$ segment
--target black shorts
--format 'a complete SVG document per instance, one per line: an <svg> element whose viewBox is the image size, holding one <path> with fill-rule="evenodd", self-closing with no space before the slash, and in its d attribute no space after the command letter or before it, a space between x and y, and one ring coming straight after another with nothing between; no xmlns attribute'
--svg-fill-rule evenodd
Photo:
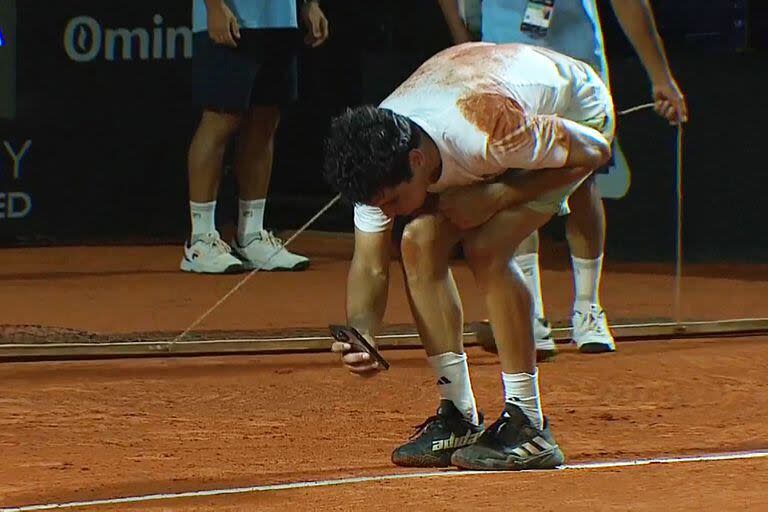
<svg viewBox="0 0 768 512"><path fill-rule="evenodd" d="M283 106L296 100L298 95L297 78L297 58L302 38L298 29L287 28L283 29L240 29L241 36L237 49L213 43L207 31L195 33L193 40L193 81L196 100L203 109L236 113L242 113L255 106Z"/></svg>

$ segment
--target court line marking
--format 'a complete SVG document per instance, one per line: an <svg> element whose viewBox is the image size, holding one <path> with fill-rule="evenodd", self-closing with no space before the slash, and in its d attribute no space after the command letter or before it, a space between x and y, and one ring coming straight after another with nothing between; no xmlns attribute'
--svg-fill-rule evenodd
<svg viewBox="0 0 768 512"><path fill-rule="evenodd" d="M308 481L304 481L276 484L171 493L156 494L86 501L32 505L8 508L0 508L0 512L21 512L130 503L238 494L332 486L381 481L478 475L498 474L504 472L494 471L452 470L430 472L397 474ZM666 464L708 462L762 458L768 458L768 449L750 451L728 452L686 456L590 462L566 464L551 471L585 470L642 466L654 464Z"/></svg>

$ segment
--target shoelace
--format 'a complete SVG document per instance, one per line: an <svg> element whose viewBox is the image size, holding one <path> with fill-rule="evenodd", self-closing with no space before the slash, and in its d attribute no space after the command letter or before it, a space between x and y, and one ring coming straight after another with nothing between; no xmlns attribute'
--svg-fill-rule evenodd
<svg viewBox="0 0 768 512"><path fill-rule="evenodd" d="M605 330L603 324L600 320L604 314L602 311L596 314L592 311L589 311L585 316L586 318L584 323L587 330L595 331L600 334L604 334Z"/></svg>
<svg viewBox="0 0 768 512"><path fill-rule="evenodd" d="M276 236L270 231L263 231L261 240L277 248L281 248L285 245L282 239Z"/></svg>
<svg viewBox="0 0 768 512"><path fill-rule="evenodd" d="M212 248L216 249L222 253L231 253L232 251L231 247L218 236L210 236L206 241Z"/></svg>
<svg viewBox="0 0 768 512"><path fill-rule="evenodd" d="M442 422L443 418L437 414L427 418L424 422L419 425L413 427L416 431L411 435L410 439L413 439L418 436L421 432L426 430L432 423L438 422Z"/></svg>

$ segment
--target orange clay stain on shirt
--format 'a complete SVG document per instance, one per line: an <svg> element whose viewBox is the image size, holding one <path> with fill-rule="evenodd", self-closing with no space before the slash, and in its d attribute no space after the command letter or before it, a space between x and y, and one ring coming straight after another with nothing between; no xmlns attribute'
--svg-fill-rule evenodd
<svg viewBox="0 0 768 512"><path fill-rule="evenodd" d="M393 92L393 96L402 96L426 84L433 86L449 87L467 83L470 78L481 69L483 77L497 66L503 66L503 57L510 57L515 55L519 50L506 45L492 45L475 43L450 47L423 63L414 73Z"/></svg>
<svg viewBox="0 0 768 512"><path fill-rule="evenodd" d="M558 147L567 151L569 144L567 133L556 116L527 116L520 105L513 99L498 93L489 92L469 95L457 100L457 106L462 115L480 131L488 135L486 150L495 155L495 158L507 164L517 163L516 158L531 159L527 164L540 161Z"/></svg>
<svg viewBox="0 0 768 512"><path fill-rule="evenodd" d="M488 144L504 151L514 151L529 141L529 135L527 130L525 116L520 105L512 99L499 94L489 93L481 93L460 98L457 102L457 106L464 117L482 132L488 135Z"/></svg>

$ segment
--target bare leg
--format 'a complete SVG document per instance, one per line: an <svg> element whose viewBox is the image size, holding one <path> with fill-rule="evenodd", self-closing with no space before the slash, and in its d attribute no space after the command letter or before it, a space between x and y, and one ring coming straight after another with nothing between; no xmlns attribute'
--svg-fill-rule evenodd
<svg viewBox="0 0 768 512"><path fill-rule="evenodd" d="M520 243L552 216L524 208L501 211L485 224L470 232L464 239L465 254L478 285L485 298L491 324L493 328L503 373L535 373L535 350L531 318L531 297L520 272L510 269L509 261Z"/></svg>
<svg viewBox="0 0 768 512"><path fill-rule="evenodd" d="M279 240L265 232L263 220L265 211L267 194L273 167L274 139L280 118L280 109L276 106L261 106L252 108L245 117L236 149L235 160L235 172L238 184L239 208L235 250L244 261L246 269L259 268L263 270L288 270L297 271L307 269L310 263L308 258L291 252L284 248Z"/></svg>
<svg viewBox="0 0 768 512"><path fill-rule="evenodd" d="M401 246L402 262L405 273L409 297L415 321L424 347L429 356L449 352L462 353L463 312L458 291L449 266L450 252L460 239L459 231L440 215L422 215L407 225L404 231Z"/></svg>
<svg viewBox="0 0 768 512"><path fill-rule="evenodd" d="M556 351L550 335L551 331L545 321L545 316L541 285L541 275L539 265L539 234L537 229L521 243L515 252L514 260L519 266L523 273L525 284L532 296L533 302L532 314L534 321L534 331L536 338L538 355L543 359L551 357ZM510 266L514 262L510 261Z"/></svg>
<svg viewBox="0 0 768 512"><path fill-rule="evenodd" d="M191 201L199 203L214 201L217 195L222 169L223 157L229 140L238 128L241 115L209 111L204 111L200 122L191 142L188 154L189 193Z"/></svg>
<svg viewBox="0 0 768 512"><path fill-rule="evenodd" d="M572 263L574 274L574 300L572 321L573 327L573 338L582 353L598 353L615 351L615 344L609 328L607 318L600 304L600 286L605 238L606 224L604 207L593 175L575 191L569 201L572 211L566 223L566 232L572 256Z"/></svg>
<svg viewBox="0 0 768 512"><path fill-rule="evenodd" d="M280 120L280 112L278 107L274 106L267 107L256 107L249 111L244 118L236 150L234 166L239 188L239 197L243 200L266 199L272 171L274 148L274 136Z"/></svg>
<svg viewBox="0 0 768 512"><path fill-rule="evenodd" d="M502 372L505 405L501 416L474 444L458 450L452 455L451 463L465 469L536 469L553 468L564 461L564 457L548 428L542 411L535 358L535 347L531 317L532 300L517 264L509 262L519 244L552 216L521 207L499 212L485 224L469 232L463 241L466 256L480 289L484 293L492 328L495 335ZM543 450L533 447L537 440L543 442ZM533 448L531 452L526 451L525 447Z"/></svg>
<svg viewBox="0 0 768 512"><path fill-rule="evenodd" d="M215 216L216 200L222 172L223 158L229 141L239 127L241 116L237 114L209 111L204 111L189 148L188 157L188 168L191 228L189 243L185 245L184 256L180 264L181 271L218 274L243 271L243 264L232 255L228 246L222 243L215 226Z"/></svg>
<svg viewBox="0 0 768 512"><path fill-rule="evenodd" d="M566 221L566 233L572 255L578 258L593 260L601 256L604 250L606 223L604 206L593 175L588 179L570 196L569 203L571 212Z"/></svg>
<svg viewBox="0 0 768 512"><path fill-rule="evenodd" d="M428 214L416 218L405 227L401 243L402 263L406 278L408 296L415 321L423 344L428 356L427 361L433 370L442 400L452 403L462 416L472 424L477 425L479 420L476 403L472 389L466 355L463 350L463 312L457 287L449 267L449 259L453 248L460 239L460 232L440 214ZM454 424L454 435L459 437L467 435L467 429L476 430L462 421ZM441 401L440 414L452 417L450 410ZM392 460L396 460L401 456L396 454Z"/></svg>

